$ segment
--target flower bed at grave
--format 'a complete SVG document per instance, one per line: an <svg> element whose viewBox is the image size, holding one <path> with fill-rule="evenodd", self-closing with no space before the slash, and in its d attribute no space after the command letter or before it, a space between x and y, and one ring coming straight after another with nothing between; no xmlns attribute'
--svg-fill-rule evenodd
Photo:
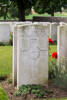
<svg viewBox="0 0 67 100"><path fill-rule="evenodd" d="M55 42L50 42L49 40L49 61L48 59L49 63L49 79L52 79L56 77L57 64L57 56L58 58L57 51L57 43ZM51 40L53 39L48 39Z"/></svg>
<svg viewBox="0 0 67 100"><path fill-rule="evenodd" d="M52 58L56 58L56 60L58 56L57 52L53 52L51 53L50 51L49 56L52 56ZM49 37L49 42L50 44L54 44L54 41L50 38Z"/></svg>

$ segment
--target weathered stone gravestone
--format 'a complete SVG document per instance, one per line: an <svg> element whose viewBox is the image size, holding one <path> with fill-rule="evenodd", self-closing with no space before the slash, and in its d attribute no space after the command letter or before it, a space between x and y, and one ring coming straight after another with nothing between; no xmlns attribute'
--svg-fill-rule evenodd
<svg viewBox="0 0 67 100"><path fill-rule="evenodd" d="M10 36L10 27L8 23L0 23L0 42L9 42Z"/></svg>
<svg viewBox="0 0 67 100"><path fill-rule="evenodd" d="M55 23L51 23L50 28L50 37L51 37L53 41L57 41L57 26L60 24L53 22Z"/></svg>
<svg viewBox="0 0 67 100"><path fill-rule="evenodd" d="M17 27L18 25L21 25L22 26L22 25L25 25L28 24L28 25L31 24L31 22L14 22L14 23L11 23L11 27L13 28L11 30L13 32L13 83L15 85L17 84ZM13 24L13 27L12 24ZM14 27L16 27L14 28ZM17 26L16 25L17 25Z"/></svg>
<svg viewBox="0 0 67 100"><path fill-rule="evenodd" d="M9 22L10 26L10 30L13 35L14 29L14 27L17 25L21 25L25 23L25 24L30 23L32 22L27 21L29 22L25 21L27 22Z"/></svg>
<svg viewBox="0 0 67 100"><path fill-rule="evenodd" d="M67 65L67 43L66 45L67 41L67 24L63 23L64 24L61 23L58 27L58 35L57 33L58 37L57 35L58 40L57 38L58 42L58 63L60 67L64 67L62 66L66 67Z"/></svg>
<svg viewBox="0 0 67 100"><path fill-rule="evenodd" d="M49 24L35 23L31 23L33 24L23 25L17 25L15 28L14 33L15 31L14 36L14 60L15 62L16 60L16 64L14 61L13 71L13 78L14 82L17 82L17 87L18 87L24 84L43 84L47 82L48 80L48 40L50 31L50 27Z"/></svg>

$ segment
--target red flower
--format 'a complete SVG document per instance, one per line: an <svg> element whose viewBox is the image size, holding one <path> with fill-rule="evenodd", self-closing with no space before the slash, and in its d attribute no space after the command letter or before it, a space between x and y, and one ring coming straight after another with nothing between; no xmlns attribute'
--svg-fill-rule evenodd
<svg viewBox="0 0 67 100"><path fill-rule="evenodd" d="M54 42L50 37L49 39L49 43L55 44L54 43Z"/></svg>
<svg viewBox="0 0 67 100"><path fill-rule="evenodd" d="M55 53L52 53L52 58L56 58L56 60L58 56L57 52L53 52Z"/></svg>

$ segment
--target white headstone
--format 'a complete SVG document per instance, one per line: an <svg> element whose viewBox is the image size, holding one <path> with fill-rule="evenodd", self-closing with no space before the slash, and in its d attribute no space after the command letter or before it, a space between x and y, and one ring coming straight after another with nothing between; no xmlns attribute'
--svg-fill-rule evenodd
<svg viewBox="0 0 67 100"><path fill-rule="evenodd" d="M50 28L50 37L51 37L53 41L57 41L57 29L58 23L51 23Z"/></svg>
<svg viewBox="0 0 67 100"><path fill-rule="evenodd" d="M59 66L62 66L64 62L64 66L65 64L67 67L67 24L60 24L60 26L58 28L58 35L57 33L58 37L57 35L58 39L57 38L58 41L58 56Z"/></svg>
<svg viewBox="0 0 67 100"><path fill-rule="evenodd" d="M18 22L9 23L11 24L11 27L13 27L11 30L13 33L13 81L14 87L17 83L17 28L20 24L21 26L25 24L29 24L30 23L31 25L31 22L20 22L22 23ZM12 25L13 23L13 26Z"/></svg>
<svg viewBox="0 0 67 100"><path fill-rule="evenodd" d="M10 28L9 24L5 23L0 23L0 42L9 42L10 36Z"/></svg>
<svg viewBox="0 0 67 100"><path fill-rule="evenodd" d="M16 45L17 49L17 85L18 87L24 84L43 84L47 82L48 78L48 41L50 30L50 28L48 24L44 25L46 24L34 23L36 24L22 25L18 25L16 31L17 29L17 47Z"/></svg>

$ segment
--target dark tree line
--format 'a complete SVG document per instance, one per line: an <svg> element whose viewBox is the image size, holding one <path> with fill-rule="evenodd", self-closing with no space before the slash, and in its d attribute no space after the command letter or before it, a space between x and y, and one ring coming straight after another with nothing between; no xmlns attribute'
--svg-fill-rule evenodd
<svg viewBox="0 0 67 100"><path fill-rule="evenodd" d="M13 17L17 16L18 17L20 21L25 21L25 13L27 10L31 10L32 6L34 7L35 11L39 13L40 14L47 12L48 13L52 15L50 16L54 16L54 13L59 11L62 12L62 7L63 7L67 4L67 0L0 0L0 9L1 7L0 12L0 16L4 16L4 18L6 21L7 13L10 12L11 16L15 16Z"/></svg>
<svg viewBox="0 0 67 100"><path fill-rule="evenodd" d="M35 11L41 14L45 12L49 13L50 14L52 15L50 16L54 16L54 13L60 11L58 12L62 12L62 7L65 7L63 6L67 4L67 0L44 0L40 1L42 0L37 0L34 6Z"/></svg>
<svg viewBox="0 0 67 100"><path fill-rule="evenodd" d="M32 10L31 9L31 8L34 4L34 0L10 0L13 2L17 5L18 9L18 14L20 22L21 20L24 21L25 21L25 11L28 9Z"/></svg>

